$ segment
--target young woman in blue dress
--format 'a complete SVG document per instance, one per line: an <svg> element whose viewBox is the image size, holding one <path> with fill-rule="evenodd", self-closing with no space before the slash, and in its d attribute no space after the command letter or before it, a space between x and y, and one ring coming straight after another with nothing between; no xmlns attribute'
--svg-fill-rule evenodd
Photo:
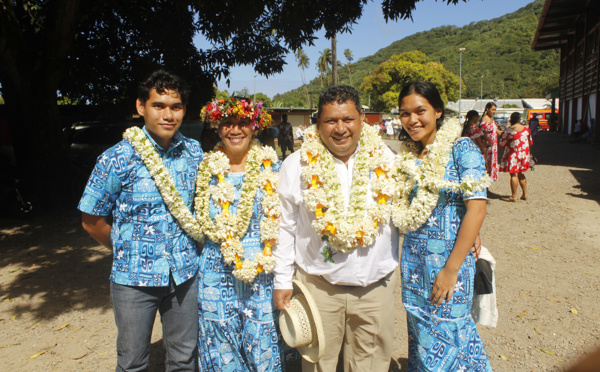
<svg viewBox="0 0 600 372"><path fill-rule="evenodd" d="M405 137L396 161L397 190L392 213L394 224L406 234L404 238L401 263L403 294L403 303L407 311L409 342L409 371L492 371L487 356L474 322L470 314L473 298L475 259L471 251L486 213L486 189L492 181L486 173L484 160L478 147L468 138L460 138L462 127L457 119L444 120L444 104L436 87L431 83L419 81L405 86L399 94L399 111Z"/></svg>
<svg viewBox="0 0 600 372"><path fill-rule="evenodd" d="M205 237L204 248L200 257L198 298L199 304L199 319L198 358L200 371L281 371L284 363L279 332L276 323L278 312L273 305L273 274L274 258L270 252L278 239L280 206L277 190L279 163L275 150L271 147L261 145L254 137L259 130L268 128L271 123L271 116L263 110L262 104L241 99L230 98L211 102L202 109L201 117L217 130L220 141L199 166L195 204L197 217Z"/></svg>

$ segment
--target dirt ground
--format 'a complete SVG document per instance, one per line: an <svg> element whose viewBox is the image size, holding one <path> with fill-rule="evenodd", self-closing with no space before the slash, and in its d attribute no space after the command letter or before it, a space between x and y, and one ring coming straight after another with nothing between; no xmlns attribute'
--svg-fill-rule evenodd
<svg viewBox="0 0 600 372"><path fill-rule="evenodd" d="M585 144L570 144L566 138L554 133L540 133L535 151L540 162L533 172L528 172L529 200L513 203L502 201L509 193L508 175L504 174L491 186L487 217L481 233L483 243L497 260L496 275L499 318L497 328L478 326L494 371L561 371L585 353L600 345L600 254L598 248L600 229L600 148ZM4 371L45 371L114 370L116 358L115 343L116 330L109 300L108 276L111 264L111 252L97 244L81 230L78 212L58 216L46 215L23 221L0 218L0 364ZM396 333L392 371L406 370L407 344L405 317L398 288L396 300ZM160 324L157 320L152 341L151 371L162 371L163 357Z"/></svg>

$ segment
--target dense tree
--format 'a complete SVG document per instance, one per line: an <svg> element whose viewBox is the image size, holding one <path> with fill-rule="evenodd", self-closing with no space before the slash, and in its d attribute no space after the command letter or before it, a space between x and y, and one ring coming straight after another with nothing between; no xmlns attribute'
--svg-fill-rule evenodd
<svg viewBox="0 0 600 372"><path fill-rule="evenodd" d="M439 63L428 61L427 56L423 53L419 51L411 51L392 56L389 60L379 65L373 74L367 76L363 81L361 88L364 92L371 95L371 105L374 110L389 111L397 106L399 93L404 85L417 80L429 81L437 87L444 101L453 100L458 98L458 93L459 81L458 76L448 71Z"/></svg>
<svg viewBox="0 0 600 372"><path fill-rule="evenodd" d="M462 98L475 98L480 96L481 78L483 74L483 99L491 99L495 97L510 98L542 97L551 92L558 90L559 78L560 52L556 50L537 52L531 51L531 43L545 0L536 0L519 10L488 21L474 22L463 27L443 26L409 36L397 41L369 56L352 63L352 85L359 88L366 76L372 73L378 65L387 60L393 55L414 50L419 50L425 53L431 61L439 62L448 70L459 75L459 47L466 47L462 62L462 75L463 81ZM282 94L277 97L285 103L297 101L295 97L303 94L301 88ZM309 92L319 91L319 78L308 83ZM348 74L344 69L340 74L340 79L346 79ZM360 99L366 101L369 95L362 93Z"/></svg>
<svg viewBox="0 0 600 372"><path fill-rule="evenodd" d="M69 178L69 153L60 131L62 125L57 107L58 93L72 100L99 105L105 103L117 104L117 108L132 112L135 84L154 69L162 66L179 73L191 83L196 94L191 103L197 109L213 93L212 84L215 79L228 76L229 68L236 65L253 65L256 72L266 76L282 71L288 50L295 50L312 41L316 32L324 27L327 39L340 32L351 32L351 27L361 16L366 0L347 0L342 8L338 2L324 2L320 0L233 0L226 2L199 0L134 0L130 1L104 0L93 1L71 0L9 0L0 2L0 83L12 140L18 163L46 201L54 201L54 207L64 205L65 185ZM383 0L382 5L386 19L408 18L417 0ZM210 42L211 48L198 51L192 40L198 33ZM444 0L454 4L460 0ZM108 113L116 112L112 106Z"/></svg>

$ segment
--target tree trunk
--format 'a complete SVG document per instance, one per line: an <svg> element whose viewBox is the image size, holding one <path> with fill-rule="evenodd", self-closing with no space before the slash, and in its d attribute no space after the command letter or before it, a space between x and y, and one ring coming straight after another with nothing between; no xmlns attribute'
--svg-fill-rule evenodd
<svg viewBox="0 0 600 372"><path fill-rule="evenodd" d="M338 83L338 77L337 56L337 37L335 34L332 38L332 58L331 62L332 66L332 85L337 85Z"/></svg>
<svg viewBox="0 0 600 372"><path fill-rule="evenodd" d="M22 87L18 88L9 83L5 90L5 99L8 123L20 177L48 210L55 210L73 206L73 197L71 193L71 164L68 149L62 134L62 129L56 101L56 87L47 79L37 78L38 74L20 77Z"/></svg>

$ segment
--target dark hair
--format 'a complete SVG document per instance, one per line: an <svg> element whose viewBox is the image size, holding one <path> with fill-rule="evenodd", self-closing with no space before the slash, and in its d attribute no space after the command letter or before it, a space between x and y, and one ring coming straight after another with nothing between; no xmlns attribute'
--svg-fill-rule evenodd
<svg viewBox="0 0 600 372"><path fill-rule="evenodd" d="M150 96L150 92L153 88L160 94L165 94L169 90L177 92L181 97L183 104L187 104L189 97L189 90L187 84L180 77L162 69L160 69L155 71L144 81L139 84L138 89L138 98L143 104Z"/></svg>
<svg viewBox="0 0 600 372"><path fill-rule="evenodd" d="M348 101L352 101L354 104L358 113L362 113L358 91L354 88L350 86L344 85L337 85L328 87L322 91L319 97L318 108L317 115L316 113L317 119L321 115L324 104L330 104L336 102L339 104L342 104Z"/></svg>
<svg viewBox="0 0 600 372"><path fill-rule="evenodd" d="M510 121L511 125L518 123L521 121L521 114L518 112L513 112L510 117Z"/></svg>
<svg viewBox="0 0 600 372"><path fill-rule="evenodd" d="M475 110L471 110L467 112L463 126L463 130L461 134L461 137L466 137L468 133L470 126L470 121L475 117L479 116L479 113Z"/></svg>
<svg viewBox="0 0 600 372"><path fill-rule="evenodd" d="M416 81L403 87L399 95L398 102L398 107L401 108L402 99L412 94L417 94L423 97L437 110L441 110L442 114L436 121L436 127L439 131L443 123L444 119L444 110L445 108L444 103L438 90L433 83L422 81ZM412 140L406 131L401 131L399 138L401 140ZM422 145L419 141L417 145L421 150Z"/></svg>
<svg viewBox="0 0 600 372"><path fill-rule="evenodd" d="M284 113L282 115L282 119L283 121L287 121L288 117L288 115Z"/></svg>
<svg viewBox="0 0 600 372"><path fill-rule="evenodd" d="M483 116L487 115L488 110L493 107L497 107L497 105L493 102L488 102L485 107L482 117L483 119Z"/></svg>

